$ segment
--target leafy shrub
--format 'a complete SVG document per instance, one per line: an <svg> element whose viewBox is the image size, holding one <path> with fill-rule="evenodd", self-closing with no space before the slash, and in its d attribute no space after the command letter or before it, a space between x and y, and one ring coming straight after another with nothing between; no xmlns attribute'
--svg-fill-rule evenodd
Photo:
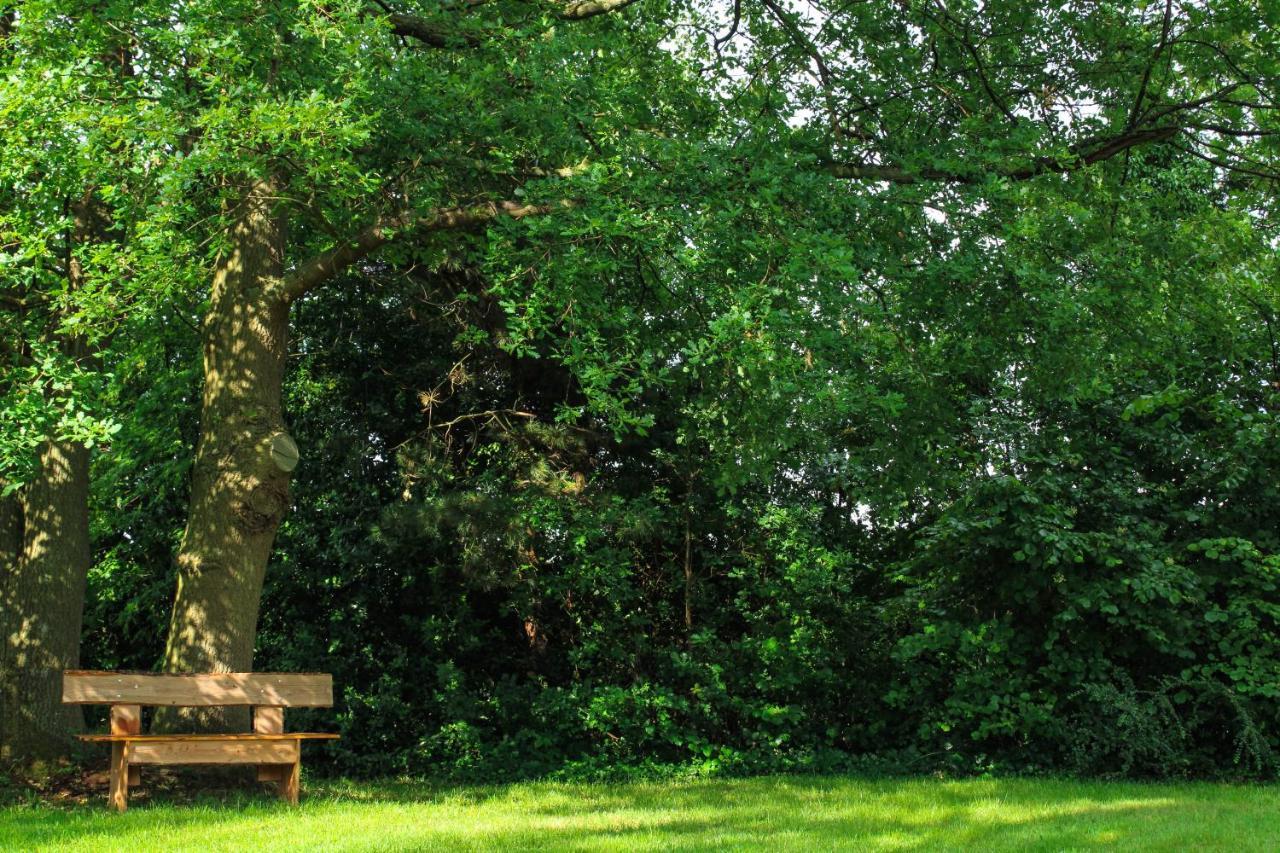
<svg viewBox="0 0 1280 853"><path fill-rule="evenodd" d="M1274 775L1276 764L1273 751L1242 698L1221 683L1205 680L1164 679L1156 689L1141 691L1125 676L1113 684L1086 684L1078 695L1084 699L1081 710L1073 714L1070 738L1071 767L1078 773L1107 777L1176 778L1196 773L1227 778L1264 778Z"/></svg>

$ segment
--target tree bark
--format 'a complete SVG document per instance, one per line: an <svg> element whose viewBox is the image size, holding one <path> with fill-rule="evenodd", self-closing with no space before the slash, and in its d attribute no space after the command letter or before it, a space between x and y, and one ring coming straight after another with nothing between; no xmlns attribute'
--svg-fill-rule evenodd
<svg viewBox="0 0 1280 853"><path fill-rule="evenodd" d="M288 227L271 180L262 180L248 189L231 232L231 249L215 266L210 307L203 323L204 390L187 525L177 558L178 583L163 665L168 672L252 671L261 590L277 529L290 504L290 474L297 462L297 447L287 432L282 411L282 386L286 369L289 305L388 242L402 230L457 230L483 226L499 218L522 219L573 204L535 205L506 201L437 209L424 217L406 213L380 218L347 241L300 264L287 277L283 275ZM204 730L245 730L249 723L244 709L175 712L167 709L156 717L155 729L175 728L179 719Z"/></svg>
<svg viewBox="0 0 1280 853"><path fill-rule="evenodd" d="M22 763L67 755L74 734L84 730L81 707L61 704L62 670L78 668L85 585L90 562L88 511L89 450L79 443L50 441L42 449L38 476L15 495L0 500L0 669L0 760Z"/></svg>
<svg viewBox="0 0 1280 853"><path fill-rule="evenodd" d="M61 704L61 671L78 668L86 581L91 562L88 503L90 451L81 443L50 439L41 447L36 476L16 492L0 500L0 760L21 764L66 755L84 725L81 707ZM91 191L73 206L74 219L67 270L69 288L74 291L84 285L84 271L74 249L99 235L102 223ZM60 341L65 353L80 361L89 356L83 339L71 336Z"/></svg>
<svg viewBox="0 0 1280 853"><path fill-rule="evenodd" d="M275 191L270 181L260 181L248 190L232 234L232 249L215 267L210 306L202 326L204 383L200 430L192 478L188 521L177 558L177 589L163 667L168 672L251 671L260 595L277 528L290 504L289 475L297 456L283 419L281 396L286 365L289 304L273 292L283 271L287 224L276 209ZM201 728L247 728L247 715L228 711L192 715Z"/></svg>

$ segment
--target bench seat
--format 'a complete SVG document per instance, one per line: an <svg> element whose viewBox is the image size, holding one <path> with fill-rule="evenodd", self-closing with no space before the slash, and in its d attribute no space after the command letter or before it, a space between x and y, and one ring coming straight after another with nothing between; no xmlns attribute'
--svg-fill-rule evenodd
<svg viewBox="0 0 1280 853"><path fill-rule="evenodd" d="M338 740L336 733L284 732L284 710L289 707L328 707L332 705L332 678L324 673L224 673L176 674L66 671L63 682L63 702L70 704L110 704L110 733L78 735L82 742L111 744L109 806L119 811L125 811L129 786L140 784L139 766L193 764L224 765L257 765L257 780L277 784L281 796L291 803L298 803L302 741ZM253 731L215 734L189 733L141 734L142 706L181 707L239 706L251 708Z"/></svg>
<svg viewBox="0 0 1280 853"><path fill-rule="evenodd" d="M80 740L88 742L167 742L192 741L260 741L306 739L315 739L334 740L339 739L340 735L329 733L291 733L284 733L178 734L151 735L135 734L85 734L75 736Z"/></svg>

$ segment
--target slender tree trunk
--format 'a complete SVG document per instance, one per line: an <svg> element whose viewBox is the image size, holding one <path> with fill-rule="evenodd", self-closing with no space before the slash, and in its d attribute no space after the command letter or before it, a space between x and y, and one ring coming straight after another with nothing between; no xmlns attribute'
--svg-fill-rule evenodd
<svg viewBox="0 0 1280 853"><path fill-rule="evenodd" d="M684 601L684 624L686 631L686 642L693 630L693 606L692 602L694 581L692 563L691 538L691 518L686 505L684 539L684 557L683 561L684 583L683 591Z"/></svg>
<svg viewBox="0 0 1280 853"><path fill-rule="evenodd" d="M85 585L90 562L88 511L89 451L82 444L50 441L42 449L38 476L16 494L0 500L0 656L0 758L18 763L67 755L74 733L84 730L81 708L61 704L61 671L78 667Z"/></svg>
<svg viewBox="0 0 1280 853"><path fill-rule="evenodd" d="M290 504L289 479L297 455L282 418L281 395L287 355L288 303L267 293L282 273L286 234L270 182L262 181L251 187L232 233L232 248L215 268L210 307L203 325L204 383L200 430L192 479L188 521L177 558L178 583L163 667L170 672L247 671L252 669L260 595L277 528ZM205 727L241 726L240 714L200 715Z"/></svg>

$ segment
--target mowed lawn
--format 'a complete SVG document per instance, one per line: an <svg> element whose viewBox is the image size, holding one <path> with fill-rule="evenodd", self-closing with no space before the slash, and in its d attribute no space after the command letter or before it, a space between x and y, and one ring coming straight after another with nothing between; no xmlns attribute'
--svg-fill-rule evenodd
<svg viewBox="0 0 1280 853"><path fill-rule="evenodd" d="M621 850L689 849L1026 850L1118 849L1129 850L1280 850L1280 786L1106 784L1040 780L874 781L837 777L775 777L743 780L603 785L535 783L496 787L449 788L406 782L362 783L316 780L305 786L302 806L292 809L263 795L193 803L139 802L123 815L109 813L102 802L73 806L16 806L0 810L0 850L400 850L404 849Z"/></svg>

